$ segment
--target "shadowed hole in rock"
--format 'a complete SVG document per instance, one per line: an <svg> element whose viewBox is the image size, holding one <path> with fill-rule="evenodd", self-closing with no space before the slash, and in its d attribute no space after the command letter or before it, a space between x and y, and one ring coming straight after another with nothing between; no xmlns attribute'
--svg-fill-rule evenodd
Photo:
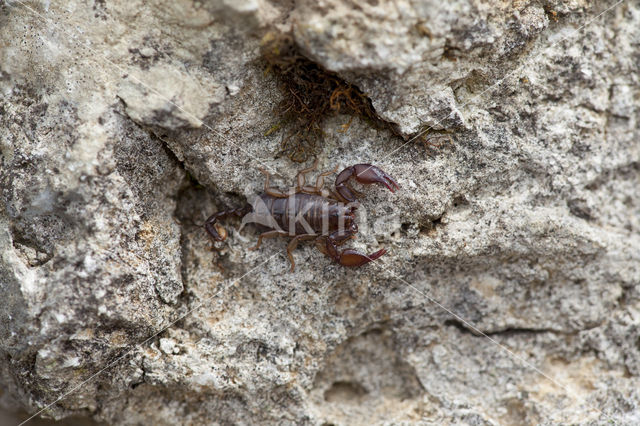
<svg viewBox="0 0 640 426"><path fill-rule="evenodd" d="M339 403L358 403L364 396L368 394L367 390L359 384L354 382L337 381L327 390L325 391L324 396L325 401L332 403L336 402Z"/></svg>
<svg viewBox="0 0 640 426"><path fill-rule="evenodd" d="M454 198L452 204L454 208L460 207L467 206L469 205L469 201L467 199L464 195L459 195Z"/></svg>
<svg viewBox="0 0 640 426"><path fill-rule="evenodd" d="M424 390L413 367L404 360L394 334L390 329L376 327L352 337L340 345L328 356L326 365L316 377L316 389L320 390L325 403L347 404L359 411L361 415L377 419L377 414L373 414L381 401L394 401L399 402L416 398L423 394ZM329 405L321 405L322 409L332 413L333 408Z"/></svg>

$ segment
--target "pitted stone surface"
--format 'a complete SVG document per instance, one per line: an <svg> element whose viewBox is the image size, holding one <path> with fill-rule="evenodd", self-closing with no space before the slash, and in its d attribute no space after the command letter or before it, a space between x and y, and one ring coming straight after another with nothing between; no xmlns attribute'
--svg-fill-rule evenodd
<svg viewBox="0 0 640 426"><path fill-rule="evenodd" d="M640 420L640 130L640 5L630 1L621 4L579 1L512 2L312 1L179 1L169 4L157 2L5 2L0 8L0 358L1 406L35 413L105 367L109 367L42 413L48 417L84 416L111 424L190 424L233 423L355 424L413 422L423 424L637 424ZM260 57L266 35L289 33L303 55L365 92L379 118L393 125L396 132L375 127L369 120L337 114L324 121L319 169L374 163L398 180L403 189L393 194L381 187L363 188L359 235L347 244L368 253L385 246L390 252L365 268L347 269L333 263L309 243L295 250L296 270L290 274L283 239L270 239L251 252L259 231L249 226L238 232L239 220L225 222L230 238L214 245L200 227L209 214L227 207L238 207L263 190L262 166L275 174L274 183L286 188L301 167L282 154L277 107L283 96L274 73ZM430 127L441 132L434 139L412 138Z"/></svg>

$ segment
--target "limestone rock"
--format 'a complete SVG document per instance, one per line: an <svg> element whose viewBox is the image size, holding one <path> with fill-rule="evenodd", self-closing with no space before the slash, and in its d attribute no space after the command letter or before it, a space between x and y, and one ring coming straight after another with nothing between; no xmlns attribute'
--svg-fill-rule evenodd
<svg viewBox="0 0 640 426"><path fill-rule="evenodd" d="M79 415L110 424L197 424L226 423L350 424L414 422L424 424L637 424L640 417L640 81L640 5L636 2L567 2L399 1L277 1L77 2L6 2L0 6L0 352L0 406L58 419ZM275 64L265 59L265 43L285 34L306 67L331 80L338 91L347 88L375 113L374 117L333 110L314 123L321 137L315 150L321 171L361 163L377 164L403 186L395 195L380 186L362 188L358 238L347 244L362 251L389 250L379 261L354 270L338 266L308 243L295 250L296 272L290 273L283 239L269 239L252 252L259 230L229 219L227 241L213 244L201 227L207 216L219 209L241 206L263 189L262 167L274 174L273 184L287 188L303 165L292 162L282 144L296 124L283 117L282 106L290 97Z"/></svg>

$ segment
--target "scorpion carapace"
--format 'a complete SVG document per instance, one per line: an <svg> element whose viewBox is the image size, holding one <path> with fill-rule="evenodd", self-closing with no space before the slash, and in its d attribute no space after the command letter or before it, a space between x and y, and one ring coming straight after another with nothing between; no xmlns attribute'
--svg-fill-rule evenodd
<svg viewBox="0 0 640 426"><path fill-rule="evenodd" d="M213 214L206 220L205 229L215 241L223 241L227 235L226 230L216 222L229 216L243 217L243 223L257 223L270 229L259 236L257 243L251 250L257 249L264 238L279 236L293 237L286 250L291 263L291 272L296 268L292 253L300 241L314 239L319 250L340 264L346 266L361 266L380 257L387 252L384 248L368 255L360 253L352 249L339 249L347 240L354 238L358 230L355 220L355 211L358 206L355 195L356 191L349 186L349 179L354 178L358 182L364 184L383 184L393 192L401 187L392 178L378 167L367 164L358 164L345 168L336 178L334 190L328 191L323 187L325 177L335 172L337 168L319 174L313 187L306 184L305 174L316 169L317 159L312 166L299 172L297 176L297 185L287 193L269 186L270 175L267 171L259 169L265 176L264 191L253 204L248 204L242 208L225 210Z"/></svg>

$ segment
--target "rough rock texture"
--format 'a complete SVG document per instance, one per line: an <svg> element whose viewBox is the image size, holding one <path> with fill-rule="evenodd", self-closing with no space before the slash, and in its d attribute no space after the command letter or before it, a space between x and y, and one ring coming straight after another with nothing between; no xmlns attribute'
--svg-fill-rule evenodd
<svg viewBox="0 0 640 426"><path fill-rule="evenodd" d="M416 422L427 424L639 424L640 408L640 3L629 0L606 12L615 2L559 1L303 1L43 2L0 2L0 401L4 407L53 417L86 416L112 424L310 423L337 424ZM385 129L359 117L334 114L322 122L324 136L318 157L321 169L371 162L393 175L404 188L395 195L379 187L363 189L359 239L348 244L363 250L390 249L380 261L355 270L338 267L307 243L296 250L297 270L289 274L283 239L266 240L259 250L249 251L259 233L252 227L235 232L238 222L228 222L229 240L214 246L200 226L210 213L228 206L239 206L262 189L261 165L277 174L276 183L287 186L301 166L282 155L277 107L284 95L273 70L261 58L261 44L269 34L289 34L301 54L364 91ZM437 129L436 141L415 135Z"/></svg>

